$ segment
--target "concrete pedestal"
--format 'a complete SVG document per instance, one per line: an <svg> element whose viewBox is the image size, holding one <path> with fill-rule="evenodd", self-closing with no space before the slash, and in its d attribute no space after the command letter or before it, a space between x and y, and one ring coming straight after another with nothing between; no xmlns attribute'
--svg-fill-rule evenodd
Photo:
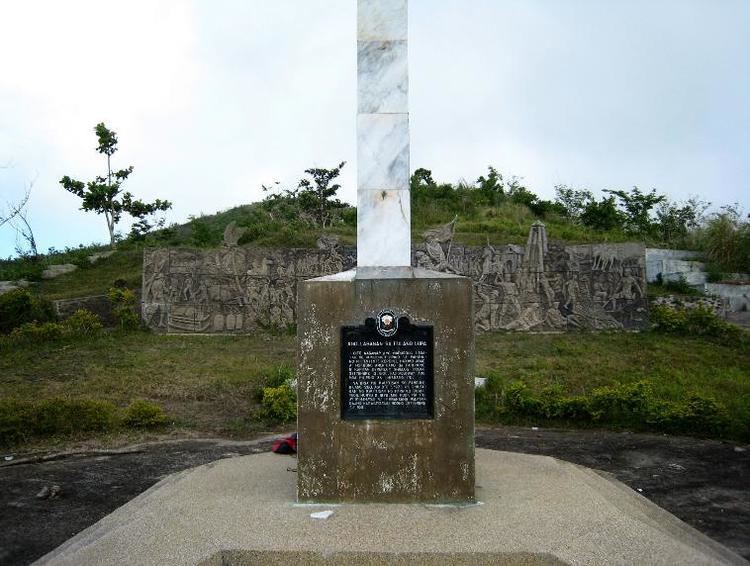
<svg viewBox="0 0 750 566"><path fill-rule="evenodd" d="M472 284L469 278L412 268L360 268L356 270L303 282L299 285L298 310L299 366L298 377L298 431L299 435L298 498L299 502L422 502L465 503L474 501L474 410ZM362 325L384 309L390 309L414 324L432 328L434 381L432 418L392 419L348 419L342 415L342 387L341 346L342 327Z"/></svg>
<svg viewBox="0 0 750 566"><path fill-rule="evenodd" d="M294 459L269 453L222 460L167 477L158 484L39 560L38 564L61 566L169 565L236 566L255 564L292 565L459 564L463 565L536 564L710 565L747 564L742 558L672 516L622 484L585 468L541 456L477 450L477 497L481 504L461 506L350 504L324 506L295 504ZM313 513L334 511L327 520L315 519Z"/></svg>

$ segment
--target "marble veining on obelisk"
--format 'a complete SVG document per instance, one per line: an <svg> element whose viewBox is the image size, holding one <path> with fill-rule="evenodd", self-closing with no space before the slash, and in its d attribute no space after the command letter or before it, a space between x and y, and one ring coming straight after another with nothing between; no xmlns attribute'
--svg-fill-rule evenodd
<svg viewBox="0 0 750 566"><path fill-rule="evenodd" d="M358 266L364 267L411 266L411 245L409 169L408 60L408 0L358 0L358 229L357 240Z"/></svg>

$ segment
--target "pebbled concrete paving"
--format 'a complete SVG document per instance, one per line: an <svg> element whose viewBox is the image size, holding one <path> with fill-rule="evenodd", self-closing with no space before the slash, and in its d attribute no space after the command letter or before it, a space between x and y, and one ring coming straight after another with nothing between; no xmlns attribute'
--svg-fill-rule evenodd
<svg viewBox="0 0 750 566"><path fill-rule="evenodd" d="M224 460L172 475L39 560L36 564L246 564L257 563L374 564L379 563L542 564L748 564L742 558L708 538L622 484L588 469L547 457L477 449L477 505L462 507L393 504L343 505L296 505L296 474L287 468L297 465L293 458L264 454ZM328 509L334 512L328 519L312 519L310 514Z"/></svg>

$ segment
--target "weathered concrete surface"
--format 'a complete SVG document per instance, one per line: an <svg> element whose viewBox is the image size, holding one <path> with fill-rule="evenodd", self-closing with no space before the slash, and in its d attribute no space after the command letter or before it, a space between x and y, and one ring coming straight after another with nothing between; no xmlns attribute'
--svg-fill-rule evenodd
<svg viewBox="0 0 750 566"><path fill-rule="evenodd" d="M380 268L372 267L302 282L299 287L298 341L299 345L298 397L299 471L298 496L300 501L465 502L474 500L474 349L472 317L472 284L469 278L411 268ZM358 326L389 306L413 323L434 326L434 415L433 419L393 420L342 420L341 415L341 326Z"/></svg>
<svg viewBox="0 0 750 566"><path fill-rule="evenodd" d="M477 449L477 495L481 505L450 507L411 504L345 504L334 506L295 505L295 474L287 469L295 464L293 459L266 454L224 460L169 477L41 559L38 564L71 565L146 565L284 563L348 564L397 563L435 563L480 564L720 564L747 564L740 557L688 526L622 484L582 467L545 457ZM328 509L335 512L328 520L312 520L310 513Z"/></svg>
<svg viewBox="0 0 750 566"><path fill-rule="evenodd" d="M726 300L728 304L728 310L731 312L742 312L750 310L750 285L737 285L722 283L707 283L705 286L705 292L708 294L718 296Z"/></svg>
<svg viewBox="0 0 750 566"><path fill-rule="evenodd" d="M650 283L656 282L660 274L664 281L678 280L682 274L687 279L695 278L696 282L690 284L701 284L705 282L704 264L697 260L702 254L696 251L653 248L645 248L646 274L646 280Z"/></svg>

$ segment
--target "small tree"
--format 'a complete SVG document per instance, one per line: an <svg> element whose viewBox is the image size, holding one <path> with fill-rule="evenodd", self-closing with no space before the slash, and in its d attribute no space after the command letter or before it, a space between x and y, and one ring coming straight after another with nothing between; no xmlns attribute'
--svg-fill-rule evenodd
<svg viewBox="0 0 750 566"><path fill-rule="evenodd" d="M476 184L477 188L484 198L487 203L497 208L505 198L505 188L503 175L497 171L494 167L488 165L488 173L486 177L482 175L477 179Z"/></svg>
<svg viewBox="0 0 750 566"><path fill-rule="evenodd" d="M661 240L669 244L684 240L687 236L690 230L696 229L701 225L705 211L710 204L693 197L683 204L671 202L667 200L660 203L656 212L658 232Z"/></svg>
<svg viewBox="0 0 750 566"><path fill-rule="evenodd" d="M625 231L630 234L644 236L649 235L654 232L656 226L652 218L652 211L657 205L666 201L667 197L664 195L658 195L654 188L648 193L643 192L636 186L629 192L622 190L603 190L608 193L618 198L620 206L623 210L624 226Z"/></svg>
<svg viewBox="0 0 750 566"><path fill-rule="evenodd" d="M623 221L622 213L618 210L614 196L607 198L603 198L599 201L593 200L589 201L580 215L580 220L583 225L601 231L607 231L622 227Z"/></svg>
<svg viewBox="0 0 750 566"><path fill-rule="evenodd" d="M278 211L284 209L285 212L300 215L315 226L319 226L324 229L332 224L337 210L348 207L338 199L334 198L341 185L333 182L339 175L346 162L342 162L334 169L312 168L304 171L313 179L302 178L294 189L276 189L266 186L262 186L263 191L271 194L264 200L270 215L274 210ZM277 181L274 185L280 185Z"/></svg>
<svg viewBox="0 0 750 566"><path fill-rule="evenodd" d="M563 208L567 217L574 223L580 223L581 216L590 202L594 201L594 197L592 193L585 189L575 189L566 185L555 185L556 198L555 202Z"/></svg>
<svg viewBox="0 0 750 566"><path fill-rule="evenodd" d="M152 226L147 217L155 212L168 210L173 205L169 201L157 199L150 204L136 199L130 192L122 192L121 184L133 173L133 166L113 172L111 165L111 157L117 150L118 139L116 133L108 129L103 122L95 126L95 132L99 143L96 150L107 157L107 177L98 176L92 181L85 184L66 175L59 182L68 191L82 199L82 210L104 214L109 232L111 246L115 247L115 226L120 220L123 213L127 213L136 220L133 229L133 235L141 234L150 230Z"/></svg>
<svg viewBox="0 0 750 566"><path fill-rule="evenodd" d="M316 225L326 228L332 221L334 211L345 206L339 199L333 198L342 186L336 183L332 184L333 180L337 178L346 162L342 162L334 169L312 168L304 171L313 179L302 179L299 183L299 198L301 209L312 217Z"/></svg>

